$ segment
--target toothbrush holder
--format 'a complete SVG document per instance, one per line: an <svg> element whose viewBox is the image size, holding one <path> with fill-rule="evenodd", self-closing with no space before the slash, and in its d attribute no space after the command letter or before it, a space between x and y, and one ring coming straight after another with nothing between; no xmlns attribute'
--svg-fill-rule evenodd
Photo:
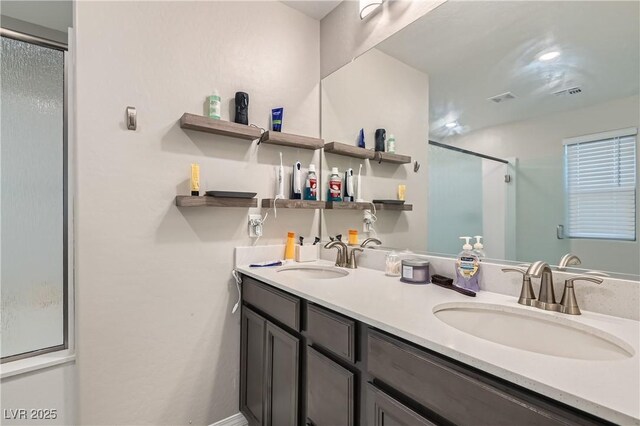
<svg viewBox="0 0 640 426"><path fill-rule="evenodd" d="M319 251L318 249L319 245L295 245L295 262L310 262L318 260L318 255Z"/></svg>

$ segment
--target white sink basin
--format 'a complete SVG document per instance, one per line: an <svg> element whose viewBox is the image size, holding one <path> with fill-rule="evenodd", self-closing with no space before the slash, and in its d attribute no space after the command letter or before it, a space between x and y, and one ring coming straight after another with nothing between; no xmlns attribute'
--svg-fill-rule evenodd
<svg viewBox="0 0 640 426"><path fill-rule="evenodd" d="M328 266L319 266L315 265L305 266L297 266L283 267L277 270L278 273L283 273L304 279L331 279L340 278L349 275L348 271L336 267Z"/></svg>
<svg viewBox="0 0 640 426"><path fill-rule="evenodd" d="M567 318L523 308L477 303L449 303L436 306L433 311L436 317L445 323L461 331L486 340L503 345L532 352L560 357L587 360L614 360L632 357L634 353L632 347L617 337L596 328L585 325Z"/></svg>

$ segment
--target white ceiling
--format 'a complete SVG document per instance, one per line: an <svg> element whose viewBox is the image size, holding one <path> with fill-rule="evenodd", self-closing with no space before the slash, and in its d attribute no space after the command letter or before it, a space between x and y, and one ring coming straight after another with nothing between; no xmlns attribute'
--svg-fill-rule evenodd
<svg viewBox="0 0 640 426"><path fill-rule="evenodd" d="M60 1L46 0L42 1L22 0L2 0L0 7L0 11L3 15L66 33L68 28L72 26L72 0Z"/></svg>
<svg viewBox="0 0 640 426"><path fill-rule="evenodd" d="M304 14L317 20L321 20L323 18L342 2L342 0L299 0L295 1L283 1L281 2L303 13Z"/></svg>
<svg viewBox="0 0 640 426"><path fill-rule="evenodd" d="M449 1L378 45L378 49L428 74L430 83L429 96L431 137L439 141L448 135L604 102L608 100L638 94L640 85L640 2L587 1L583 2L461 2ZM544 63L537 60L538 54L550 50L562 51L560 58ZM584 91L577 95L554 96L551 92L579 85ZM487 98L511 91L517 98L498 104L490 102ZM451 130L443 126L449 121L458 121L459 126Z"/></svg>

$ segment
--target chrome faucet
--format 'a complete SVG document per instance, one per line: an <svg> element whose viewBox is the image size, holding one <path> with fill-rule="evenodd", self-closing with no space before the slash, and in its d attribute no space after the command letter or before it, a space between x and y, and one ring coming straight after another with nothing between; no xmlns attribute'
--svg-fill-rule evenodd
<svg viewBox="0 0 640 426"><path fill-rule="evenodd" d="M558 270L563 270L567 268L569 266L580 265L581 261L579 257L578 256L571 253L568 253L563 256L560 261L558 265Z"/></svg>
<svg viewBox="0 0 640 426"><path fill-rule="evenodd" d="M356 252L360 252L365 251L359 247L355 247L350 249L346 244L338 240L334 240L326 244L323 248L330 249L336 247L338 250L335 266L348 268L352 269L356 269L357 265Z"/></svg>
<svg viewBox="0 0 640 426"><path fill-rule="evenodd" d="M369 243L374 243L377 245L381 245L382 243L379 239L371 237L366 239L359 245L363 248L366 248Z"/></svg>
<svg viewBox="0 0 640 426"><path fill-rule="evenodd" d="M558 305L555 300L555 296L553 284L553 278L551 269L548 263L541 261L537 261L530 265L526 272L526 274L532 277L541 278L539 294L538 299L535 305L537 307L546 310L558 311Z"/></svg>
<svg viewBox="0 0 640 426"><path fill-rule="evenodd" d="M602 283L603 279L595 275L607 276L609 275L594 271L565 280L565 285L560 304L555 301L552 272L550 266L545 262L539 261L530 265L526 271L522 268L505 268L501 270L504 272L517 272L523 275L522 287L518 303L524 305L536 307L541 309L559 312L572 315L580 315L581 313L577 302L573 285L574 281L589 281L598 284ZM566 254L561 260L559 269L563 269L567 266L580 264L580 259L576 256L572 254ZM531 277L541 277L539 296L537 301L531 283Z"/></svg>
<svg viewBox="0 0 640 426"><path fill-rule="evenodd" d="M335 266L342 267L346 267L348 258L348 248L346 244L338 240L333 240L325 245L324 248L329 249L337 247L338 251Z"/></svg>

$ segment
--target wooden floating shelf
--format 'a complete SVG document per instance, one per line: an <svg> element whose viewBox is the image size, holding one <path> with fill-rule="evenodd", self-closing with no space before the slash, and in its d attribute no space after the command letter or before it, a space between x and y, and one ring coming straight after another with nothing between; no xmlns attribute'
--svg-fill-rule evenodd
<svg viewBox="0 0 640 426"><path fill-rule="evenodd" d="M184 113L180 120L180 128L216 134L250 140L254 140L260 138L261 130L255 127L244 125L222 120L211 119L211 118L188 113Z"/></svg>
<svg viewBox="0 0 640 426"><path fill-rule="evenodd" d="M267 131L261 136L260 143L286 146L314 150L321 149L324 145L324 141L323 139L284 133L272 131Z"/></svg>
<svg viewBox="0 0 640 426"><path fill-rule="evenodd" d="M222 197L200 196L176 196L175 202L177 207L200 207L204 206L211 207L258 207L257 198L234 198Z"/></svg>
<svg viewBox="0 0 640 426"><path fill-rule="evenodd" d="M326 209L333 210L362 210L373 209L372 203L366 202L346 202L326 201Z"/></svg>
<svg viewBox="0 0 640 426"><path fill-rule="evenodd" d="M365 159L396 164L406 164L411 163L412 160L410 156L384 152L380 152L336 142L331 142L324 145L325 152L333 153L339 155L347 156L355 158Z"/></svg>
<svg viewBox="0 0 640 426"><path fill-rule="evenodd" d="M384 162L388 163L397 164L408 164L412 162L411 156L403 155L394 153L382 152L375 153L381 157L375 158L373 159L376 161Z"/></svg>
<svg viewBox="0 0 640 426"><path fill-rule="evenodd" d="M206 117L188 113L184 113L180 120L180 128L227 136L248 140L260 139L260 143L278 145L305 149L316 150L321 148L325 145L323 139L285 133L268 131L261 135L261 130L256 127L244 125L222 120L217 120Z"/></svg>
<svg viewBox="0 0 640 426"><path fill-rule="evenodd" d="M326 204L326 210L373 210L374 205L376 210L403 211L413 211L413 205L409 204L385 204L381 203L359 202L337 202L328 201Z"/></svg>
<svg viewBox="0 0 640 426"><path fill-rule="evenodd" d="M375 155L374 151L363 148L352 146L337 142L331 142L324 145L325 152L327 152L350 157L364 159L373 159Z"/></svg>
<svg viewBox="0 0 640 426"><path fill-rule="evenodd" d="M395 204L388 204L377 203L373 204L375 205L377 211L383 210L392 211L413 211L413 205L411 204L401 204L403 205Z"/></svg>
<svg viewBox="0 0 640 426"><path fill-rule="evenodd" d="M327 203L323 201L302 200L280 199L275 200L273 199L262 199L261 206L264 208L274 208L274 203L276 208L306 209L324 209Z"/></svg>

